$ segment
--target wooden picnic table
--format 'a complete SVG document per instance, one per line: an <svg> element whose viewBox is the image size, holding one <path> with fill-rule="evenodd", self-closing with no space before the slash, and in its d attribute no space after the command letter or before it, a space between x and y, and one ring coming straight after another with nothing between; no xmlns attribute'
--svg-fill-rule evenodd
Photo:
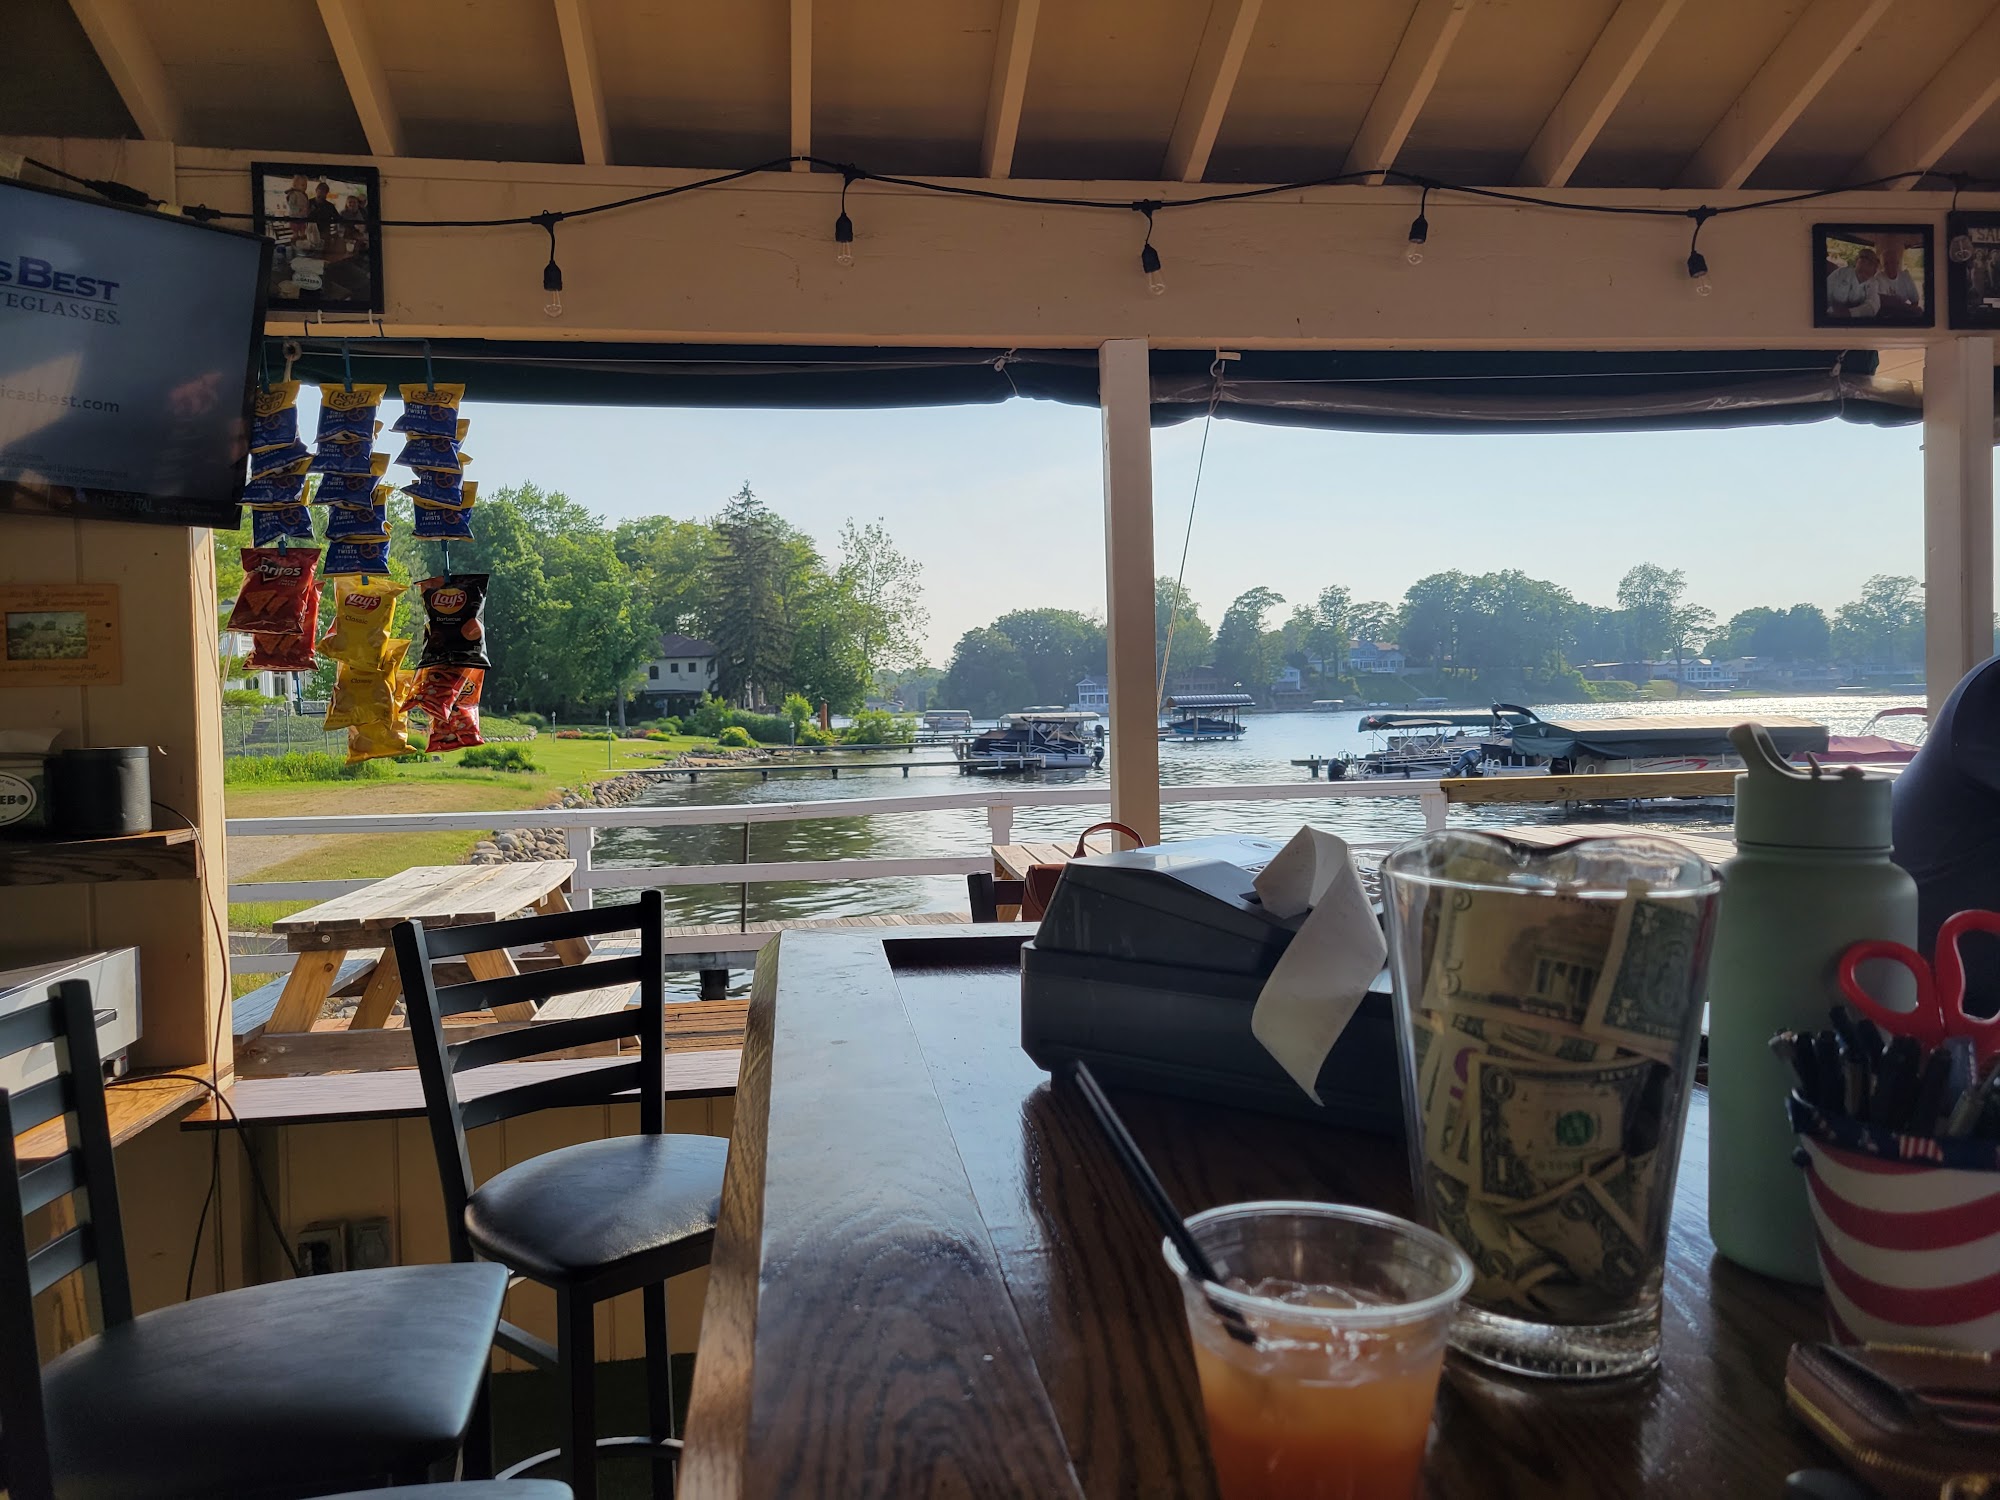
<svg viewBox="0 0 2000 1500"><path fill-rule="evenodd" d="M265 1031L272 1033L312 1031L352 949L384 949L370 972L349 1029L383 1028L402 993L399 971L389 946L393 927L406 920L419 920L429 929L494 922L526 909L542 914L570 910L566 893L576 865L572 860L547 860L459 866L416 866L273 923L273 930L297 956ZM465 956L474 978L489 979L518 973L514 959L504 950ZM503 1021L532 1020L536 1012L531 1002L496 1008L494 1017ZM584 962L592 952L586 939L556 945L565 962Z"/></svg>

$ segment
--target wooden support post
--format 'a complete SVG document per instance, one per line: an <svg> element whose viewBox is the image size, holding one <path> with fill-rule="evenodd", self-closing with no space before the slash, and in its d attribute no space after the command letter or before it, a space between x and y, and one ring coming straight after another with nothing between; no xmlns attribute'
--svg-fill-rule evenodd
<svg viewBox="0 0 2000 1500"><path fill-rule="evenodd" d="M1160 840L1157 670L1155 660L1155 571L1151 458L1149 348L1145 339L1114 339L1100 345L1099 362L1104 461L1111 800L1112 817L1137 831L1149 845Z"/></svg>
<svg viewBox="0 0 2000 1500"><path fill-rule="evenodd" d="M1961 678L1975 665L1993 655L1994 561L1993 496L1994 472L1994 338L1981 336L1945 338L1926 347L1924 373L1925 659L1928 702L1933 717Z"/></svg>

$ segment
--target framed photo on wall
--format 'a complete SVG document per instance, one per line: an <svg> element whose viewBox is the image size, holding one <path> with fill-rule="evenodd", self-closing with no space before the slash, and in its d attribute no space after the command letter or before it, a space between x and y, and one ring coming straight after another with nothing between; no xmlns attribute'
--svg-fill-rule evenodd
<svg viewBox="0 0 2000 1500"><path fill-rule="evenodd" d="M1813 226L1814 327L1852 326L1926 328L1935 324L1935 267L1932 227L1922 224L1817 224Z"/></svg>
<svg viewBox="0 0 2000 1500"><path fill-rule="evenodd" d="M1946 268L1949 326L1970 330L2000 330L2000 212L1953 212L1946 217Z"/></svg>
<svg viewBox="0 0 2000 1500"><path fill-rule="evenodd" d="M258 162L251 164L255 231L272 240L274 247L268 292L268 313L282 317L288 310L379 314L384 309L381 262L381 211L378 171L366 166Z"/></svg>

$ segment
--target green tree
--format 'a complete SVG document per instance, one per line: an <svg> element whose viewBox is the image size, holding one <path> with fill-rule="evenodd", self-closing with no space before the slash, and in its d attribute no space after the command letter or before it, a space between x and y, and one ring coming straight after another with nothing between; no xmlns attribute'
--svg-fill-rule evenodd
<svg viewBox="0 0 2000 1500"><path fill-rule="evenodd" d="M1383 601L1366 601L1348 606L1345 628L1349 643L1368 642L1388 644L1397 643L1401 628L1400 612L1397 607ZM1344 671L1344 655L1341 665Z"/></svg>
<svg viewBox="0 0 2000 1500"><path fill-rule="evenodd" d="M1005 635L1013 644L1028 682L1029 701L1037 705L1066 705L1071 701L1077 682L1086 676L1104 671L1106 659L1106 638L1103 624L1080 611L1052 608L1013 611L996 619L990 628ZM1017 702L1008 707L1026 706Z"/></svg>
<svg viewBox="0 0 2000 1500"><path fill-rule="evenodd" d="M841 561L835 577L847 626L855 638L855 649L871 681L878 670L919 665L929 617L922 601L922 565L898 550L881 520L859 525L851 519L844 524L840 536Z"/></svg>
<svg viewBox="0 0 2000 1500"><path fill-rule="evenodd" d="M1169 673L1205 666L1213 659L1214 633L1200 615L1198 606L1188 589L1165 575L1156 578L1156 620L1155 661L1160 665L1162 680ZM1171 623L1171 653L1167 645Z"/></svg>
<svg viewBox="0 0 2000 1500"><path fill-rule="evenodd" d="M708 585L698 612L707 634L717 647L719 688L725 697L748 706L788 685L797 620L796 610L806 591L800 586L818 562L808 543L758 499L746 481L713 523L714 543L710 553Z"/></svg>
<svg viewBox="0 0 2000 1500"><path fill-rule="evenodd" d="M1304 648L1326 664L1326 675L1337 676L1341 672L1350 637L1350 613L1355 607L1349 590L1339 585L1328 585L1322 589L1310 609L1310 618L1305 633Z"/></svg>
<svg viewBox="0 0 2000 1500"><path fill-rule="evenodd" d="M613 534L615 551L632 574L653 628L661 635L695 632L708 586L709 564L719 542L711 526L704 522L653 514L621 521Z"/></svg>
<svg viewBox="0 0 2000 1500"><path fill-rule="evenodd" d="M1254 694L1266 693L1281 661L1282 643L1280 632L1266 629L1266 619L1272 609L1285 602L1283 596L1261 585L1238 596L1228 607L1216 632L1215 664L1226 680L1243 685L1241 690Z"/></svg>
<svg viewBox="0 0 2000 1500"><path fill-rule="evenodd" d="M1858 597L1840 607L1833 626L1833 645L1838 657L1858 665L1900 671L1923 660L1924 604L1921 584L1914 576L1876 575L1866 580Z"/></svg>
<svg viewBox="0 0 2000 1500"><path fill-rule="evenodd" d="M990 717L1023 706L1032 696L1032 684L1017 647L1009 636L996 628L982 627L967 632L957 641L943 684L943 695L949 704L981 717Z"/></svg>
<svg viewBox="0 0 2000 1500"><path fill-rule="evenodd" d="M1655 564L1642 563L1629 570L1620 580L1616 596L1626 624L1627 652L1631 660L1648 661L1675 650L1681 633L1675 616L1682 607L1685 590L1685 573L1679 569L1670 570Z"/></svg>
<svg viewBox="0 0 2000 1500"><path fill-rule="evenodd" d="M1410 664L1442 668L1461 666L1461 630L1471 612L1470 579L1462 572L1453 570L1421 577L1406 590L1401 613L1400 644Z"/></svg>
<svg viewBox="0 0 2000 1500"><path fill-rule="evenodd" d="M1708 654L1720 657L1754 656L1768 660L1818 664L1831 659L1831 626L1823 611L1815 606L1802 603L1783 610L1760 606L1738 612L1709 644Z"/></svg>
<svg viewBox="0 0 2000 1500"><path fill-rule="evenodd" d="M791 722L795 738L815 716L815 706L803 695L795 692L787 695L783 701L780 713Z"/></svg>

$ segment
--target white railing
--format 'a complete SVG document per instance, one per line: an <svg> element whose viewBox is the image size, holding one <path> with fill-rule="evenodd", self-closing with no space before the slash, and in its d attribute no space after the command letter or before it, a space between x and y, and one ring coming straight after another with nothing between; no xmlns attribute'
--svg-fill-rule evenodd
<svg viewBox="0 0 2000 1500"><path fill-rule="evenodd" d="M588 904L593 889L753 884L782 881L817 882L972 874L992 868L989 852L916 858L867 858L688 865L597 866L594 861L595 834L599 828L657 828L747 825L985 808L991 844L1011 842L1014 810L1023 807L1108 805L1109 788L1101 784L1073 787L991 787L959 792L740 805L549 808L511 812L468 812L227 819L230 840L258 837L385 834L405 832L564 829L580 904ZM1162 803L1340 800L1359 798L1417 798L1429 829L1443 828L1448 802L1436 779L1382 780L1162 787ZM232 883L227 896L231 902L322 900L367 887L372 879ZM234 973L281 972L291 968L292 954L234 955L230 966Z"/></svg>

